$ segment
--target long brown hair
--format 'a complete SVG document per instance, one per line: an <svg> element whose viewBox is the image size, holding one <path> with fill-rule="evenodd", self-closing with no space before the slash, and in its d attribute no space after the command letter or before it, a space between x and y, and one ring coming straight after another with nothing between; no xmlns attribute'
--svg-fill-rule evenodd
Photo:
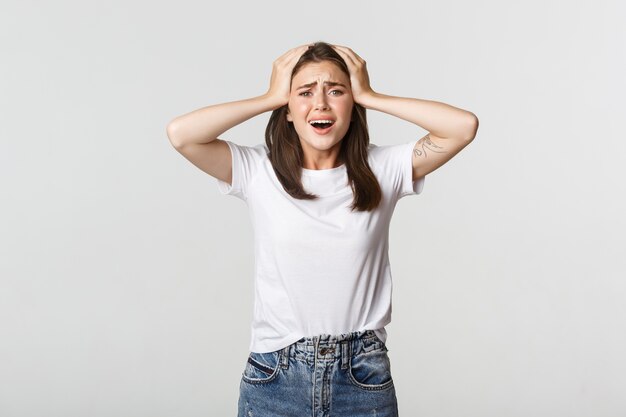
<svg viewBox="0 0 626 417"><path fill-rule="evenodd" d="M366 118L366 108L354 102L350 127L341 142L339 157L346 165L348 180L354 194L351 210L370 211L377 208L382 198L382 192L379 184L368 163L368 157L369 137ZM303 152L299 137L292 123L287 121L286 115L289 105L285 105L272 112L265 133L266 143L269 150L268 156L277 177L286 192L296 199L316 199L320 196L306 192L303 187L301 180L301 169L303 165ZM328 43L318 42L313 45L302 55L292 71L292 79L305 64L327 61L336 64L349 78L349 70L343 59Z"/></svg>

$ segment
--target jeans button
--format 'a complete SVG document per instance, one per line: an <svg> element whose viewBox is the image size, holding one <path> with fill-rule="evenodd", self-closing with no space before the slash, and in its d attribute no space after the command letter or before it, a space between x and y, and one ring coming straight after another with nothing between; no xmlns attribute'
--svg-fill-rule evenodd
<svg viewBox="0 0 626 417"><path fill-rule="evenodd" d="M334 351L334 348L325 347L321 347L319 352L321 355L325 355Z"/></svg>

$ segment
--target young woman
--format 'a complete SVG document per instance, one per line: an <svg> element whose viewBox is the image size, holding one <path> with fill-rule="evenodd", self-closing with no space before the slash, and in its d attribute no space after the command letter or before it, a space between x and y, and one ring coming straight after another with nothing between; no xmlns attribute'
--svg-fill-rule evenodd
<svg viewBox="0 0 626 417"><path fill-rule="evenodd" d="M473 113L439 102L388 96L372 91L364 60L349 48L320 42L289 50L274 62L269 89L264 96L206 107L173 119L166 129L173 147L201 170L216 178L220 192L242 198L249 208L255 235L255 300L250 351L240 383L239 416L374 416L397 416L397 401L386 344L385 326L391 321L392 282L388 254L388 230L394 207L401 197L421 193L426 175L443 165L475 138L479 121ZM419 125L430 133L420 139L396 145L378 146L369 143L365 108L381 111ZM256 115L272 110L263 143L247 147L217 138L224 132Z"/></svg>

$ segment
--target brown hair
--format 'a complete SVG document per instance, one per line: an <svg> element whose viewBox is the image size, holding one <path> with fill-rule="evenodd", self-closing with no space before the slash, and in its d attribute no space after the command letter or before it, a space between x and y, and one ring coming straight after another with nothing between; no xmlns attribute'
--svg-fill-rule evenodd
<svg viewBox="0 0 626 417"><path fill-rule="evenodd" d="M354 194L351 210L370 211L377 208L382 198L382 192L379 184L368 163L368 157L369 137L366 118L366 109L355 102L352 111L352 121L348 130L341 142L339 157L346 165L348 180ZM302 186L301 177L301 169L303 165L303 152L299 137L292 123L287 121L286 115L289 105L285 105L272 112L265 133L266 143L269 150L268 156L277 177L286 192L296 199L316 199L320 196L306 192ZM318 42L313 45L302 55L292 71L292 79L305 64L326 61L333 63L349 77L349 70L343 59L328 43Z"/></svg>

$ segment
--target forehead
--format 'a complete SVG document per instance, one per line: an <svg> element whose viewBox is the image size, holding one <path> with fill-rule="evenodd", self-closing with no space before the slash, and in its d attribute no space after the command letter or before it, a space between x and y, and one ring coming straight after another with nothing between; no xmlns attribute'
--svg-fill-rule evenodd
<svg viewBox="0 0 626 417"><path fill-rule="evenodd" d="M293 85L301 85L297 83L308 83L320 80L322 81L332 81L345 83L349 84L349 80L346 74L334 63L326 61L316 62L304 65L293 78Z"/></svg>

